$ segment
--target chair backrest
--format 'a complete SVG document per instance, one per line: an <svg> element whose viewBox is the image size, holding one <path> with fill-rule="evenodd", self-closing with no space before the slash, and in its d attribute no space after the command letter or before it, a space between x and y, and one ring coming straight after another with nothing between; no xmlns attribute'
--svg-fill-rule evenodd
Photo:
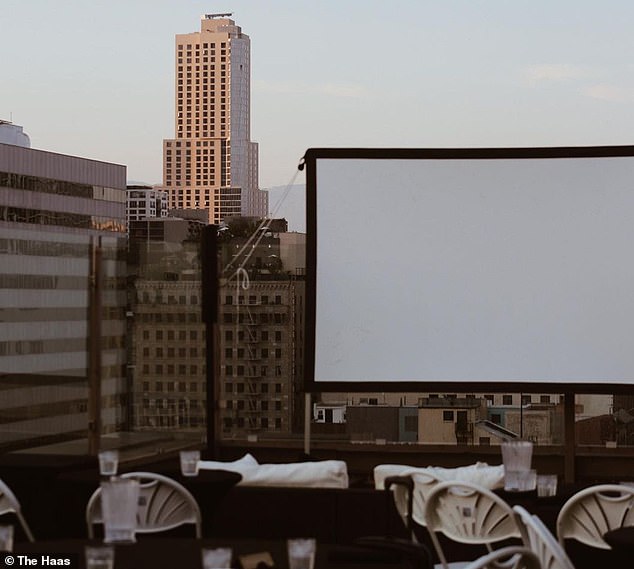
<svg viewBox="0 0 634 569"><path fill-rule="evenodd" d="M605 484L587 488L575 494L564 504L557 518L557 533L559 541L563 546L566 538L573 538L587 545L603 549L612 549L602 537L607 531L625 526L634 525L634 487L612 484Z"/></svg>
<svg viewBox="0 0 634 569"><path fill-rule="evenodd" d="M519 546L509 546L497 550L479 558L463 567L463 569L543 569L536 554L528 548Z"/></svg>
<svg viewBox="0 0 634 569"><path fill-rule="evenodd" d="M131 478L139 481L140 485L136 533L150 533L166 531L184 524L194 524L197 538L202 537L200 509L195 499L187 489L176 481L170 478L156 473L146 472L123 473L120 478ZM93 524L103 523L101 511L101 488L98 488L90 498L86 508L86 520L89 538L94 538Z"/></svg>
<svg viewBox="0 0 634 569"><path fill-rule="evenodd" d="M12 491L4 481L0 480L0 516L9 513L13 513L17 517L26 536L29 541L34 542L34 537L22 513L20 504L17 498Z"/></svg>
<svg viewBox="0 0 634 569"><path fill-rule="evenodd" d="M425 507L429 495L435 486L440 483L439 479L430 474L424 473L416 473L411 476L414 484L413 492L412 513L412 518L414 522L422 526L426 526L425 513Z"/></svg>
<svg viewBox="0 0 634 569"><path fill-rule="evenodd" d="M519 525L524 545L535 553L540 561L542 569L574 569L574 566L565 551L561 545L539 517L531 514L521 506L514 506L513 508L519 519Z"/></svg>
<svg viewBox="0 0 634 569"><path fill-rule="evenodd" d="M427 497L424 516L429 533L441 563L447 569L448 564L435 532L440 532L454 541L469 544L485 544L491 551L491 544L511 538L519 538L521 535L515 514L510 506L501 498L491 491L471 483L454 481L450 481L436 484Z"/></svg>
<svg viewBox="0 0 634 569"><path fill-rule="evenodd" d="M384 479L383 484L385 490L390 491L397 511L404 525L414 542L415 537L412 531L412 510L413 488L414 484L411 476L407 476L389 476Z"/></svg>

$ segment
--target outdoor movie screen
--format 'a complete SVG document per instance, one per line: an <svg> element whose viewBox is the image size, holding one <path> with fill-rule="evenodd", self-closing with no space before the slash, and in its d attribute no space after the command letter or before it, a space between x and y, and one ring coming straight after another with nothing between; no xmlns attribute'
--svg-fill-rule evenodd
<svg viewBox="0 0 634 569"><path fill-rule="evenodd" d="M507 390L515 383L518 391L538 391L573 388L590 393L634 384L634 147L576 147L572 148L493 149L310 149L305 156L307 176L307 280L306 389L312 391L475 389Z"/></svg>

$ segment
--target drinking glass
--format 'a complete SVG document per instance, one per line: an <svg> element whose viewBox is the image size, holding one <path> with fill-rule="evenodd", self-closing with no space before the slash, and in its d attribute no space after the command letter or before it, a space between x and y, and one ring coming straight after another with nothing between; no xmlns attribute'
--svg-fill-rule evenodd
<svg viewBox="0 0 634 569"><path fill-rule="evenodd" d="M314 569L315 556L316 550L316 540L313 538L299 538L297 539L288 539L287 542L288 557L289 563L289 569Z"/></svg>
<svg viewBox="0 0 634 569"><path fill-rule="evenodd" d="M118 450L106 450L98 453L100 474L103 476L109 476L116 475L118 468L119 454Z"/></svg>
<svg viewBox="0 0 634 569"><path fill-rule="evenodd" d="M102 512L104 525L105 543L135 543L136 519L139 496L139 481L130 479L113 478L108 481L101 483L101 492Z"/></svg>
<svg viewBox="0 0 634 569"><path fill-rule="evenodd" d="M196 450L191 450L187 451L180 451L180 462L181 472L183 476L194 476L198 475L199 464L200 458L200 451Z"/></svg>
<svg viewBox="0 0 634 569"><path fill-rule="evenodd" d="M522 483L522 479L528 476L520 474L531 470L531 466L533 449L533 443L529 441L519 440L512 440L510 441L504 441L501 445L502 455L505 473L505 480L504 489L507 491L518 491L519 487L523 487L529 484L530 480ZM534 489L534 483L532 489Z"/></svg>
<svg viewBox="0 0 634 569"><path fill-rule="evenodd" d="M232 554L232 548L216 548L214 549L202 548L202 561L203 569L227 569L231 568Z"/></svg>
<svg viewBox="0 0 634 569"><path fill-rule="evenodd" d="M85 553L86 569L114 569L114 559L115 551L113 546L85 546Z"/></svg>
<svg viewBox="0 0 634 569"><path fill-rule="evenodd" d="M14 530L13 525L0 525L0 551L8 552L12 552L13 548L13 544Z"/></svg>
<svg viewBox="0 0 634 569"><path fill-rule="evenodd" d="M544 497L555 496L557 492L557 475L537 475L537 489L538 497Z"/></svg>

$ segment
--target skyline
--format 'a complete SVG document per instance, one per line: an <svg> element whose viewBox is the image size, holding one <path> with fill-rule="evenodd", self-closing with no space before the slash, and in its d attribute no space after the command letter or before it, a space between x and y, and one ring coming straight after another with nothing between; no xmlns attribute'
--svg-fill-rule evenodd
<svg viewBox="0 0 634 569"><path fill-rule="evenodd" d="M59 2L5 0L0 40L4 53L10 54L3 67L6 86L0 99L0 118L23 126L35 148L127 165L129 180L153 184L162 183L162 139L172 137L174 118L173 50L176 34L195 32L204 13L228 12L252 41L252 139L260 144L260 187L284 186L292 177L306 148L321 146L449 147L610 145L632 143L634 90L633 67L634 40L628 28L634 7L624 2L505 3L501 1L441 3L404 1L390 7L376 1L320 2L225 0L221 2L162 0Z"/></svg>

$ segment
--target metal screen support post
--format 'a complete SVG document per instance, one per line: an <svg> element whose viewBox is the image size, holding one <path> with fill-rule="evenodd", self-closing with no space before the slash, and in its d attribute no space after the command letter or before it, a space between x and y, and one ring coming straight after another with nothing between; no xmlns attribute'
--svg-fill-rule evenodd
<svg viewBox="0 0 634 569"><path fill-rule="evenodd" d="M572 392L566 392L564 395L564 482L570 484L575 482L575 450L576 446L575 427L575 394Z"/></svg>
<svg viewBox="0 0 634 569"><path fill-rule="evenodd" d="M217 226L211 224L204 227L201 233L201 305L202 312L201 317L205 327L205 337L206 385L206 431L207 457L212 458L217 458L219 454L219 384L218 380L220 367L218 335L218 300L219 282Z"/></svg>
<svg viewBox="0 0 634 569"><path fill-rule="evenodd" d="M304 452L307 456L310 455L310 429L312 409L311 408L311 393L305 393L305 404L304 431Z"/></svg>

